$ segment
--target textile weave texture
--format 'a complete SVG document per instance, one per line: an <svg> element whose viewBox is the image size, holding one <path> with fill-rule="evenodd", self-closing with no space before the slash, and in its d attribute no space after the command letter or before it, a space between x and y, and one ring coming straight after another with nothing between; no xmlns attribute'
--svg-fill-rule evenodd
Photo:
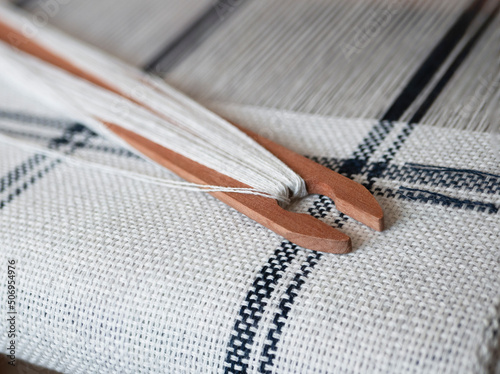
<svg viewBox="0 0 500 374"><path fill-rule="evenodd" d="M500 300L500 267L499 236L500 176L495 139L489 134L378 120L337 118L245 106L220 104L215 110L235 121L370 187L386 214L387 230L378 234L338 212L329 198L312 195L294 204L290 209L311 214L352 236L354 252L347 255L322 254L297 247L205 193L171 190L125 173L130 172L163 178L176 178L173 174L101 138L84 125L42 106L5 84L0 84L0 133L18 140L0 142L0 250L2 269L11 258L17 261L18 299L18 358L63 373L198 373L221 372L283 373L461 373L498 371ZM81 166L19 146L19 141L55 150L82 161ZM84 162L99 163L125 172L105 172ZM2 309L6 302L6 285L2 280ZM4 332L0 336L2 351L8 344ZM0 318L1 331L7 331L7 320Z"/></svg>
<svg viewBox="0 0 500 374"><path fill-rule="evenodd" d="M35 365L64 373L500 373L500 214L499 138L491 132L498 128L500 88L500 4L497 0L407 1L288 0L260 1L228 0L207 1L159 0L103 0L19 0L19 6L71 34L148 71L162 76L171 84L230 119L365 185L377 198L385 212L387 231L375 232L337 211L331 199L315 195L294 203L289 209L313 215L352 237L354 251L347 255L321 254L298 247L206 194L168 189L147 177L171 179L178 177L92 132L85 124L43 106L0 80L0 262L3 270L9 260L16 260L17 300L17 358L32 364L18 367L18 373L42 373ZM8 321L1 315L0 352L6 353ZM0 273L2 309L6 304L6 273ZM44 149L61 155L48 156Z"/></svg>

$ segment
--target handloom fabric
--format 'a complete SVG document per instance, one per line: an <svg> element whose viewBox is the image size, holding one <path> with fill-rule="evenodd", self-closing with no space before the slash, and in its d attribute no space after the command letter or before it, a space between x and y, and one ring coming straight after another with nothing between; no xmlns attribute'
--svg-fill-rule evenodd
<svg viewBox="0 0 500 374"><path fill-rule="evenodd" d="M500 373L500 249L499 243L500 171L498 134L484 132L498 128L500 17L498 0L408 1L281 0L271 1L218 0L214 8L203 14L207 2L173 0L111 0L61 0L53 13L53 0L21 0L20 4L65 30L165 79L222 115L365 185L377 198L385 212L387 231L375 232L337 211L329 198L311 195L288 208L313 215L352 237L354 252L347 255L321 254L298 247L206 194L168 189L156 181L178 177L92 132L85 124L46 107L0 80L0 262L16 259L18 288L17 358L63 373ZM7 336L0 333L0 352L5 353ZM7 321L1 316L0 329L7 332ZM0 297L4 311L6 288Z"/></svg>
<svg viewBox="0 0 500 374"><path fill-rule="evenodd" d="M292 205L293 210L311 214L352 236L354 252L347 255L323 254L297 247L207 194L168 189L136 175L171 178L175 176L91 132L87 127L36 103L5 83L1 87L0 132L17 140L0 142L0 249L2 265L10 258L17 261L18 297L18 358L63 373L188 373L199 372L322 373L452 373L493 372L498 369L500 301L500 264L499 239L500 173L495 141L490 134L401 123L382 123L377 120L326 117L254 107L219 104L214 110L337 171L348 160L367 159L363 171L350 177L369 185L386 213L387 230L379 234L338 212L329 198L314 195ZM26 147L27 143L62 153L60 159ZM373 166L389 158L390 162L377 176L368 175ZM118 172L99 169L95 164L110 166ZM6 334L1 334L0 347L6 347ZM2 317L0 327L6 332L6 320Z"/></svg>

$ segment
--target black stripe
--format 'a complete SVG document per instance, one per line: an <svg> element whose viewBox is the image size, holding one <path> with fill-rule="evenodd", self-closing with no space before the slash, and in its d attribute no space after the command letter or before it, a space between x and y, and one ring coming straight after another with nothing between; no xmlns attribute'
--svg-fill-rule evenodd
<svg viewBox="0 0 500 374"><path fill-rule="evenodd" d="M390 132L394 126L393 122L381 121L376 124L364 139L353 154L353 157L345 160L339 167L339 173L350 177L354 175L363 173L367 165L370 156L374 153Z"/></svg>
<svg viewBox="0 0 500 374"><path fill-rule="evenodd" d="M144 161L144 159L140 156L136 154L125 148L109 146L105 145L89 144L87 143L85 146L86 149L89 149L95 151L121 156L132 158L136 158L135 159Z"/></svg>
<svg viewBox="0 0 500 374"><path fill-rule="evenodd" d="M460 41L473 21L477 17L486 0L475 0L469 5L440 41L434 48L426 59L410 80L406 86L387 111L380 120L395 121L399 120L436 73L447 58Z"/></svg>
<svg viewBox="0 0 500 374"><path fill-rule="evenodd" d="M63 120L55 118L45 117L28 113L4 110L0 110L0 117L8 120L13 121L25 123L42 125L47 127L51 127L61 129L67 128L72 123L67 120Z"/></svg>
<svg viewBox="0 0 500 374"><path fill-rule="evenodd" d="M72 133L83 130L74 127L74 123L61 119L41 116L23 112L0 110L0 119L4 118L12 121L30 124L42 125L42 126L60 129L65 129L68 131L61 138L70 138ZM42 135L31 132L16 130L6 127L5 128L1 122L0 124L0 133L4 133L20 137L47 141L48 143L53 145L54 141L61 141L60 138L54 138L51 136ZM109 145L85 143L85 148L107 153L134 158L141 159L141 157L124 148L120 148Z"/></svg>
<svg viewBox="0 0 500 374"><path fill-rule="evenodd" d="M41 154L35 154L6 174L4 177L0 178L0 193L4 192L7 188L11 186L16 182L22 177L24 177L27 173L32 171L40 162L46 159L46 156Z"/></svg>
<svg viewBox="0 0 500 374"><path fill-rule="evenodd" d="M453 198L445 195L434 192L421 189L414 189L401 186L396 193L398 197L415 201L428 202L439 205L450 207L469 209L475 209L481 212L486 212L492 214L497 214L499 209L494 203L488 203L466 199Z"/></svg>
<svg viewBox="0 0 500 374"><path fill-rule="evenodd" d="M461 173L482 178L490 178L488 177L500 178L500 175L485 172L472 169L453 168L436 166L434 165L428 165L413 163L407 163L404 165L417 170L426 170L431 171Z"/></svg>
<svg viewBox="0 0 500 374"><path fill-rule="evenodd" d="M335 205L333 201L327 196L319 195L319 199L313 202L313 206L308 209L309 214L316 218L322 218L326 217L328 213L332 210ZM338 218L333 222L333 226L334 226L340 229L349 218L343 213L339 213Z"/></svg>
<svg viewBox="0 0 500 374"><path fill-rule="evenodd" d="M439 42L433 49L386 112L370 132L363 142L354 153L353 158L347 160L340 168L340 172L349 177L366 171L366 166L370 157L385 139L393 127L393 122L399 120L430 81L460 41L473 21L478 15L486 0L475 0L466 8ZM372 173L380 172L378 169Z"/></svg>
<svg viewBox="0 0 500 374"><path fill-rule="evenodd" d="M368 182L366 186L370 190L375 182L375 178L378 178L382 175L389 165L390 162L409 137L416 125L413 123L407 123L401 131L401 132L393 143L381 157L381 161L374 162L367 168L367 172Z"/></svg>
<svg viewBox="0 0 500 374"><path fill-rule="evenodd" d="M279 311L274 316L272 325L267 334L268 343L266 343L263 349L261 357L261 364L259 368L259 372L267 374L271 374L274 361L276 356L277 346L287 319L288 319L291 308L302 287L305 283L306 279L324 254L318 252L314 252L309 254L305 262L301 267L300 271L296 273L288 288L281 299L279 306Z"/></svg>
<svg viewBox="0 0 500 374"><path fill-rule="evenodd" d="M384 180L399 181L403 182L407 184L412 183L417 186L433 186L456 189L461 191L485 194L500 194L500 175L469 169L443 167L434 165L429 165L410 163L406 163L402 166L394 165L390 165L379 177ZM401 186L399 191L408 191L412 190L424 192L430 194L439 195L439 201L461 201L461 204L449 204L447 205L456 208L465 208L469 209L472 205L488 207L486 213L495 213L495 208L491 203L483 202L475 202L471 205L468 200L460 200L456 198L421 189L405 187ZM328 197L325 197L315 202L313 207L308 210L314 217L323 217L333 208L333 203ZM319 157L311 157L312 160L337 172L340 165L346 161L334 158ZM396 193L391 189L387 189L379 187L373 187L372 192L377 195L382 195L387 197L404 199L408 197L402 193ZM431 200L423 197L413 199L413 200L425 202ZM376 167L377 163L367 165L368 170ZM338 219L336 223L341 227L343 223Z"/></svg>
<svg viewBox="0 0 500 374"><path fill-rule="evenodd" d="M424 101L415 112L401 132L393 143L382 156L381 161L377 162L368 172L368 182L367 186L369 189L375 184L375 178L380 177L387 168L397 152L402 146L414 129L416 125L423 117L454 74L487 29L496 16L500 7L500 2L491 12L490 14L475 33L462 48L455 58Z"/></svg>
<svg viewBox="0 0 500 374"><path fill-rule="evenodd" d="M0 201L0 210L2 209L15 199L15 198L19 196L31 186L35 184L35 182L39 180L62 161L59 159L55 159L47 166L33 175L19 187L17 188L7 196L8 197Z"/></svg>
<svg viewBox="0 0 500 374"><path fill-rule="evenodd" d="M16 6L21 8L25 8L26 6L31 5L29 4L33 2L36 0L14 0L13 3Z"/></svg>
<svg viewBox="0 0 500 374"><path fill-rule="evenodd" d="M188 27L183 33L167 46L156 56L148 63L144 66L144 70L156 74L164 74L170 70L189 54L197 48L215 29L218 25L245 2L247 0L219 0Z"/></svg>
<svg viewBox="0 0 500 374"><path fill-rule="evenodd" d="M417 111L413 115L409 121L409 123L415 123L421 120L457 70L458 68L469 54L478 41L493 21L498 13L500 6L500 2L490 14L486 20L476 32L468 41L450 65L447 70L427 97L425 101L421 104Z"/></svg>
<svg viewBox="0 0 500 374"><path fill-rule="evenodd" d="M76 123L68 128L63 132L62 136L52 139L49 143L49 148L58 150L63 152L67 154L71 154L75 152L78 148L82 148L86 146L88 140L93 137L98 135L83 124Z"/></svg>
<svg viewBox="0 0 500 374"><path fill-rule="evenodd" d="M245 373L248 369L249 359L257 330L266 306L278 282L286 271L291 262L295 259L300 248L286 240L280 245L259 272L250 289L240 309L238 317L235 323L227 349L225 363L225 373ZM293 304L296 292L300 291L305 279L322 256L320 252L313 252L307 259L305 264L297 274L287 290L287 294L294 295L288 302ZM312 209L309 209L309 213L314 216L322 215L324 211L330 211L333 205L332 201L324 196L319 196ZM334 225L342 226L343 222L347 220L347 216L341 214L339 219L335 221ZM276 345L282 330L278 332L270 332L277 338ZM287 305L283 304L279 307L286 314ZM267 349L270 356L274 350L273 345Z"/></svg>
<svg viewBox="0 0 500 374"><path fill-rule="evenodd" d="M478 13L486 0L476 0L466 9L432 51L428 57L410 80L399 96L358 147L351 159L345 160L339 165L339 171L347 176L369 172L367 166L369 159L386 138L393 128L393 122L400 118L426 86L459 42ZM259 319L251 332L251 340L242 339L243 332L236 325L234 329L238 337L239 345L234 345L235 334L232 336L226 359L226 372L244 372L248 366L248 361L253 340ZM450 198L436 193L420 191L399 190L398 197L459 207L487 209L491 212L496 209L490 204ZM275 352L283 326L280 326L278 334L271 332L271 343L263 353L266 358L264 366L260 368L264 372L272 367ZM402 136L399 136L393 150L393 155L400 148L411 132L411 128L407 128ZM373 166L369 165L373 177L374 173ZM244 313L245 304L243 305L240 316ZM247 297L247 303L250 296L254 296L249 293ZM381 172L385 171L386 167L382 167ZM375 169L381 166L376 164ZM268 291L273 292L274 288Z"/></svg>
<svg viewBox="0 0 500 374"><path fill-rule="evenodd" d="M52 137L33 133L25 131L21 131L15 130L8 128L6 128L1 125L0 126L0 133L4 134L8 134L10 135L18 138L33 139L40 141L50 142L52 139Z"/></svg>
<svg viewBox="0 0 500 374"><path fill-rule="evenodd" d="M12 192L8 194L7 198L0 201L0 210L6 206L49 172L54 169L57 165L61 163L61 159L56 159L43 169L30 175L28 175L40 161L45 160L46 156L36 154L0 179L1 192L23 177L28 178L21 185ZM53 139L49 143L49 148L56 149L66 154L73 154L77 149L85 147L88 140L96 135L95 133L83 125L77 123L66 129L61 136Z"/></svg>
<svg viewBox="0 0 500 374"><path fill-rule="evenodd" d="M283 241L265 265L261 268L248 293L243 304L240 309L239 314L234 326L230 341L227 348L225 373L229 373L246 372L248 368L248 361L258 326L268 301L277 284L293 259L297 256L298 246L287 241Z"/></svg>
<svg viewBox="0 0 500 374"><path fill-rule="evenodd" d="M468 191L476 193L492 194L496 194L500 193L500 175L492 174L470 169L466 169L443 167L432 165L428 165L407 163L402 166L391 165L381 176L381 178L408 183L417 183L420 185L427 185L458 189L464 191Z"/></svg>

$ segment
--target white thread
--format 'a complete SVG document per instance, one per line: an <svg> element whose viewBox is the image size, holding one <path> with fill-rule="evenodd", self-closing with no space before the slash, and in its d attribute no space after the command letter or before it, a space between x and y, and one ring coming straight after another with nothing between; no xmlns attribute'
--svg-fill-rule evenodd
<svg viewBox="0 0 500 374"><path fill-rule="evenodd" d="M142 182L158 185L165 187L190 191L197 192L227 192L248 194L270 198L276 198L251 188L232 188L209 185L203 185L182 181L171 180L156 177L108 166L101 164L77 158L64 153L36 146L19 140L6 135L0 134L0 142L11 146L13 145L21 149L28 151L32 151L50 157L63 160L67 163L75 166L87 168L115 175L119 175ZM279 200L283 202L288 202L286 201Z"/></svg>
<svg viewBox="0 0 500 374"><path fill-rule="evenodd" d="M33 40L98 78L135 101L139 101L145 108L112 92L105 90L24 53L16 51L6 45L2 44L2 72L45 101L51 105L57 105L67 111L71 108L72 113L97 131L116 140L121 140L102 124L92 118L114 123L133 131L195 161L248 185L263 194L284 202L292 198L306 196L307 192L303 179L270 153L232 125L170 87L162 81L149 76L97 51L54 31L43 28L34 33ZM18 30L26 29L22 24L27 21L3 8L0 14L2 18Z"/></svg>
<svg viewBox="0 0 500 374"><path fill-rule="evenodd" d="M203 103L225 102L347 118L380 118L408 82L409 78L423 62L439 35L443 36L467 5L468 0L444 1L421 0L414 2L387 0L377 2L316 0L312 2L283 0L248 2L243 12L234 12L190 54L168 72L166 80ZM186 8L196 15L207 4L198 2L193 8L191 2L179 11L177 1L170 1L166 8L164 0L150 0L146 8L141 1L101 0L75 1L63 5L50 15L50 23L73 35L138 66L153 60L180 31L180 22L169 22L174 11L178 19L186 19ZM495 132L499 126L495 110L499 99L500 66L498 56L500 21L497 17L477 44L420 122L434 126ZM467 43L483 22L480 17L468 30L453 56ZM409 120L429 92L425 90L401 120ZM35 13L48 13L43 5L56 0L31 2L27 8ZM442 70L429 85L430 91L441 77ZM493 0L485 4L485 10L496 4ZM111 9L113 13L108 17L101 16Z"/></svg>

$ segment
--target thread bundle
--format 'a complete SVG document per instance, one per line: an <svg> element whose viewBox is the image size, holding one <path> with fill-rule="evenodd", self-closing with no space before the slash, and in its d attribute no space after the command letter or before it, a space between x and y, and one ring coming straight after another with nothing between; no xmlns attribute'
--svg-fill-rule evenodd
<svg viewBox="0 0 500 374"><path fill-rule="evenodd" d="M0 63L2 73L49 104L71 112L71 115L87 123L96 131L109 137L117 138L99 120L119 125L195 161L252 187L244 190L212 186L218 190L250 193L270 197L286 203L292 198L306 196L305 182L288 167L242 132L220 117L212 113L174 89L158 78L148 76L111 57L53 30L42 28L35 29L32 38L39 44L111 87L116 93L102 88L4 44L0 46L2 57ZM27 30L34 26L25 18L3 8L0 13L1 19L17 30Z"/></svg>

